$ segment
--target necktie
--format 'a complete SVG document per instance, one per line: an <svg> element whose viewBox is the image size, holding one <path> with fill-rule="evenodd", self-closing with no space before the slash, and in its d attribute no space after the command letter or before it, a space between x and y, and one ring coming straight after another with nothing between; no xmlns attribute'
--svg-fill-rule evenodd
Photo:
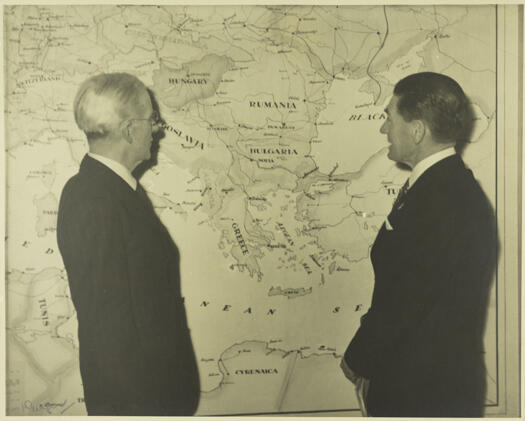
<svg viewBox="0 0 525 421"><path fill-rule="evenodd" d="M401 188L398 193L393 205L392 210L398 210L402 208L403 207L405 198L408 191L409 184L409 180L407 178L407 180Z"/></svg>

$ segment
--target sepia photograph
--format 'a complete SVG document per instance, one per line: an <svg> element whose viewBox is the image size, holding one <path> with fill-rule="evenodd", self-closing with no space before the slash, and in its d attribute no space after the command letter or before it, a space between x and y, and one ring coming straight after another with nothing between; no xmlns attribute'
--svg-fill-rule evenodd
<svg viewBox="0 0 525 421"><path fill-rule="evenodd" d="M3 91L5 285L0 295L3 380L1 417L138 416L463 417L516 418L522 416L521 313L523 78L523 4L313 4L233 3L83 4L72 1L59 4L2 3Z"/></svg>

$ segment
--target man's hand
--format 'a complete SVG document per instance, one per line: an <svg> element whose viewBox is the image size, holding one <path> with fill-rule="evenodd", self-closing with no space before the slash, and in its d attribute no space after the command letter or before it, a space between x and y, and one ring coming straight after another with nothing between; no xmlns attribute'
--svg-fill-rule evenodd
<svg viewBox="0 0 525 421"><path fill-rule="evenodd" d="M370 381L367 379L363 377L359 377L356 383L355 384L357 393L363 400L365 403L367 398L368 390L370 385Z"/></svg>
<svg viewBox="0 0 525 421"><path fill-rule="evenodd" d="M355 386L360 378L360 376L353 372L348 366L344 358L342 358L340 366L346 378L350 380Z"/></svg>
<svg viewBox="0 0 525 421"><path fill-rule="evenodd" d="M366 405L366 399L368 392L370 381L365 378L360 376L351 370L344 359L342 358L340 366L345 376L355 385L356 393L359 405L361 411L363 416L368 416Z"/></svg>
<svg viewBox="0 0 525 421"><path fill-rule="evenodd" d="M367 396L370 383L370 381L363 377L359 377L355 385L356 390L356 394L361 412L364 417L368 417L369 415L366 404L367 400Z"/></svg>

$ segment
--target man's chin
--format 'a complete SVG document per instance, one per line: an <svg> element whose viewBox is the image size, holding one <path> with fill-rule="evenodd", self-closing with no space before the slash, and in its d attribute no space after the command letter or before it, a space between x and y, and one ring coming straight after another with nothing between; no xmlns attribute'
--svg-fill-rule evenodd
<svg viewBox="0 0 525 421"><path fill-rule="evenodd" d="M141 159L140 159L136 165L136 167L137 167L144 164L146 161L150 160L151 156L151 154L148 150L148 153L145 153Z"/></svg>
<svg viewBox="0 0 525 421"><path fill-rule="evenodd" d="M396 163L397 165L402 166L408 166L394 154L393 154L390 149L387 155L388 159Z"/></svg>

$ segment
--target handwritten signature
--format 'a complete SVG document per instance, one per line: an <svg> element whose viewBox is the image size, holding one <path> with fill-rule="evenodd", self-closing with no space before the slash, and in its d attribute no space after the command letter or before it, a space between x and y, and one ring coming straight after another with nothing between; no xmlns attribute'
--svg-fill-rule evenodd
<svg viewBox="0 0 525 421"><path fill-rule="evenodd" d="M27 410L34 412L46 411L48 414L52 414L52 410L59 408L64 408L67 403L67 398L65 401L57 403L52 402L48 402L36 404L29 400L26 400L23 404L23 408Z"/></svg>

